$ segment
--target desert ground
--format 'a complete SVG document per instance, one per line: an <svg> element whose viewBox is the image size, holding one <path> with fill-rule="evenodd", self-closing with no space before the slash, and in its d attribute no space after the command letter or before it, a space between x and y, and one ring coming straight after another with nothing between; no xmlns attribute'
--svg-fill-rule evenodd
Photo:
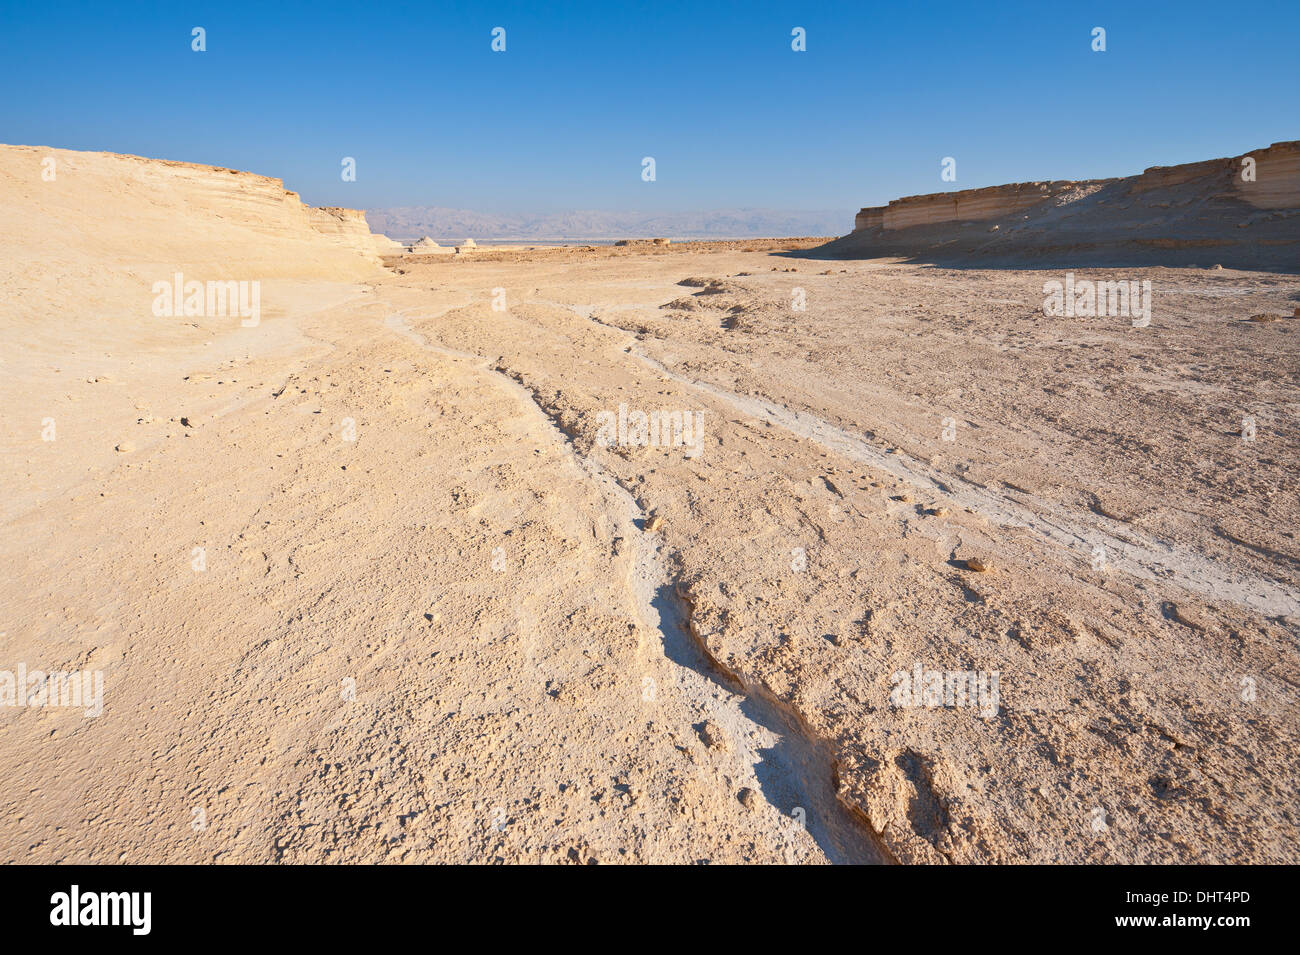
<svg viewBox="0 0 1300 955"><path fill-rule="evenodd" d="M1151 318L1045 316L1043 283L1065 278L1065 268L943 266L896 257L848 258L823 238L410 254L381 241L361 250L348 219L331 234L274 181L226 170L32 147L0 148L3 358L3 669L102 672L103 713L55 705L0 706L0 859L7 862L805 863L1296 862L1300 822L1296 692L1300 687L1300 274L1197 264L1073 270L1074 280L1151 282ZM213 315L157 316L151 284L187 276L261 281L260 322ZM935 672L979 675L971 698L899 697L899 682ZM637 412L673 422L638 442ZM58 158L58 179L41 181L44 156Z"/></svg>

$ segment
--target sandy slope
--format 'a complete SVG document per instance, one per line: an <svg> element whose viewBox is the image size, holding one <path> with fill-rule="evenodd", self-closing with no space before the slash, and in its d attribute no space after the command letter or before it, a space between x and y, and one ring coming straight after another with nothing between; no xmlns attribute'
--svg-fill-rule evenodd
<svg viewBox="0 0 1300 955"><path fill-rule="evenodd" d="M0 857L14 861L1295 861L1300 547L1296 545L1297 321L1243 322L1254 314L1289 315L1300 300L1300 279L1275 274L1162 268L1132 272L1159 290L1148 329L1117 319L1047 319L1041 311L1043 273L936 269L882 262L833 263L770 242L395 259L384 273L360 244L337 269L338 236L294 225L303 271L280 248L284 228L238 238L244 278L264 278L267 310L253 329L228 318L159 319L148 310L153 270L219 264L226 239L197 228L246 205L230 194L193 213L191 185L171 185L172 218L193 217L194 247L160 251L130 228L131 195L99 201L108 239L82 245L94 292L9 265L4 362L4 630L0 668L92 669L106 674L103 715L51 707L0 707L0 761L13 781L0 800ZM891 705L891 676L915 667L999 673L994 707ZM0 150L5 187L30 205L6 236L8 263L40 260L27 246L75 226L75 214L23 182L33 157ZM701 448L605 446L599 423L618 408L704 413ZM48 311L37 325L15 303L33 297ZM1244 413L1258 423L1254 442L1239 436ZM57 421L57 440L41 441L44 417Z"/></svg>

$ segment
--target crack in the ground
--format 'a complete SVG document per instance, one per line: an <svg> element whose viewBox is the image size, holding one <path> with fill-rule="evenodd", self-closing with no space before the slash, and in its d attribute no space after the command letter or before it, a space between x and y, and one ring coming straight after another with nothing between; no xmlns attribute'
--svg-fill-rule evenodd
<svg viewBox="0 0 1300 955"><path fill-rule="evenodd" d="M751 770L766 801L794 825L801 824L828 860L834 863L878 863L895 861L879 841L861 809L839 800L838 768L828 742L817 737L798 713L760 686L748 686L744 678L717 663L693 626L692 606L665 571L656 541L644 529L645 514L631 491L593 459L577 450L572 437L540 396L524 382L522 375L481 356L436 345L407 326L402 312L387 317L384 325L424 348L453 358L466 359L506 384L513 394L543 417L567 449L575 464L598 485L612 515L622 512L638 550L633 576L643 625L660 636L662 659L678 668L674 683L695 712L725 720L737 746L748 736L765 736L772 743L756 750ZM790 833L773 834L790 845Z"/></svg>

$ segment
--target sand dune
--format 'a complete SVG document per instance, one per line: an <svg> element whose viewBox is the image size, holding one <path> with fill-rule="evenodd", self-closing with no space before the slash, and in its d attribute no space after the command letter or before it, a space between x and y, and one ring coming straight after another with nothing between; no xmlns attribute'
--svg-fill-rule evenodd
<svg viewBox="0 0 1300 955"><path fill-rule="evenodd" d="M1006 246L996 267L939 268L845 256L930 254L947 221L817 240L492 250L460 255L384 254L358 212L307 209L276 180L209 167L26 147L0 147L4 356L4 656L0 668L103 674L102 714L36 702L1 707L0 757L20 781L0 794L0 859L39 862L1295 862L1300 611L1297 472L1299 277L1268 271L1264 241L1243 252L1254 270L1133 267L1123 273L1086 268L1091 240L1070 235L1049 253L1079 252L1076 280L1151 282L1149 325L1112 315L1045 316L1042 263ZM158 315L153 284L184 279L262 283L258 323L230 313ZM1184 189L1189 222L1245 200L1215 198L1199 176L1142 190L1142 204ZM1069 231L1063 191L1016 210L1042 230ZM1270 206L1255 225L1284 237L1296 220ZM56 158L57 180L40 179L45 156Z"/></svg>

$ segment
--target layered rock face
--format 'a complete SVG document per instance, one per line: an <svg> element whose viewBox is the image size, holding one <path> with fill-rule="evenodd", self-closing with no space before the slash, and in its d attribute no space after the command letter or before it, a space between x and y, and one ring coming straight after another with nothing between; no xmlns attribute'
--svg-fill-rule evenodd
<svg viewBox="0 0 1300 955"><path fill-rule="evenodd" d="M855 220L855 229L883 228L892 230L945 222L976 221L996 218L1026 209L1078 186L1074 181L1019 183L952 192L905 197L890 202L887 206L861 209Z"/></svg>
<svg viewBox="0 0 1300 955"><path fill-rule="evenodd" d="M1241 161L1237 160L1233 170L1233 183L1237 194L1252 205L1262 209L1300 209L1300 141L1275 143L1268 148L1249 155L1256 160L1256 176L1253 182L1243 180L1240 175Z"/></svg>
<svg viewBox="0 0 1300 955"><path fill-rule="evenodd" d="M384 235L371 233L364 211L335 207L308 208L313 228L325 236L337 239L343 247L382 254L403 251L402 244ZM296 197L296 193L287 194Z"/></svg>
<svg viewBox="0 0 1300 955"><path fill-rule="evenodd" d="M1249 267L1286 268L1300 263L1300 142L1281 142L1237 156L1166 167L1152 167L1135 176L1095 180L1032 182L900 198L884 206L863 208L856 214L854 233L826 247L827 252L856 256L924 255L940 250L945 257L1057 258L1078 263L1194 264L1200 260Z"/></svg>
<svg viewBox="0 0 1300 955"><path fill-rule="evenodd" d="M1230 195L1260 209L1300 209L1300 142L1283 142L1236 157L1165 167L1153 167L1134 178L1129 191L1135 195L1158 189L1171 188L1200 181L1218 183ZM1249 166L1254 161L1253 173Z"/></svg>
<svg viewBox="0 0 1300 955"><path fill-rule="evenodd" d="M115 154L0 145L0 185L7 200L0 212L0 224L22 262L10 258L1 268L61 269L75 276L83 263L88 271L112 263L147 274L175 269L202 274L203 279L330 278L347 281L374 275L380 264L378 252L389 249L387 238L372 235L361 212L343 209L315 209L307 206L278 179L230 169Z"/></svg>
<svg viewBox="0 0 1300 955"><path fill-rule="evenodd" d="M1138 176L1111 179L1017 183L967 190L905 197L891 201L887 206L861 208L855 219L855 231L881 229L892 230L949 222L990 220L1019 212L1076 189L1128 181L1133 194L1206 180L1217 180L1236 197L1260 209L1287 209L1300 207L1300 142L1284 142L1240 156L1165 167L1151 167ZM1249 158L1255 161L1255 179L1243 179L1243 161Z"/></svg>

